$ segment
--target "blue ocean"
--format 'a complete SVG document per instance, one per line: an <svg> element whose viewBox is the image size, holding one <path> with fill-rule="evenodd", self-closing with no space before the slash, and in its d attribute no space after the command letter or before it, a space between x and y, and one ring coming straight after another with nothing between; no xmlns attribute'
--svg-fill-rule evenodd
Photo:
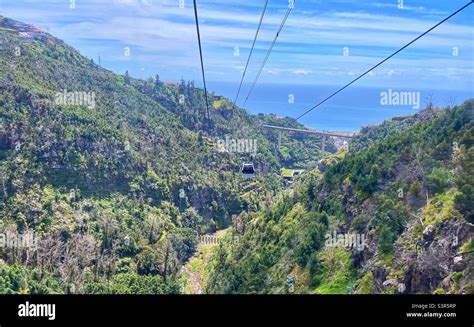
<svg viewBox="0 0 474 327"><path fill-rule="evenodd" d="M474 98L474 90L470 91L432 90L419 90L420 108L415 110L413 105L381 105L381 92L387 92L388 88L382 88L351 86L302 118L300 122L305 125L320 130L345 131L358 131L361 127L381 123L385 120L395 116L400 116L413 114L425 108L430 98L436 107L444 107L451 104L459 104L470 98ZM252 114L262 113L267 114L271 113L281 116L297 117L334 92L338 90L340 86L298 85L268 84L258 84L252 94L244 108ZM226 82L211 82L208 86L209 91L229 98L234 101L239 84ZM242 107L250 85L244 85L237 104ZM393 87L393 91L402 92L407 90Z"/></svg>

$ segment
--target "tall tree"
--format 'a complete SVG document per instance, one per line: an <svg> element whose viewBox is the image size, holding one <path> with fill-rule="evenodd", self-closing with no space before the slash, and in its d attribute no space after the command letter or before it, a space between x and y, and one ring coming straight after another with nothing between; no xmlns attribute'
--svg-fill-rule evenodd
<svg viewBox="0 0 474 327"><path fill-rule="evenodd" d="M125 82L126 84L130 84L130 78L128 70L126 70L125 75Z"/></svg>

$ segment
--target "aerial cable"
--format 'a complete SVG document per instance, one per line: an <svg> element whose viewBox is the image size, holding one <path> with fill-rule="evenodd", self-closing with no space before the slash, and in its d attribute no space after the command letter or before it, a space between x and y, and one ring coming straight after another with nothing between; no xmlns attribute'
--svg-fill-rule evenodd
<svg viewBox="0 0 474 327"><path fill-rule="evenodd" d="M268 0L265 0L264 8L263 8L257 28L253 41L251 48L245 67L240 83L237 94L234 101L234 106L237 101L241 90L241 89L247 70L253 51L261 26L267 7L268 3Z"/></svg>
<svg viewBox="0 0 474 327"><path fill-rule="evenodd" d="M207 112L208 124L209 129L210 127L210 121L209 106L207 88L206 83L204 66L203 59L201 42L199 24L197 8L196 0L193 0L194 6L195 19L199 49L201 66L203 83L204 85L205 96Z"/></svg>
<svg viewBox="0 0 474 327"><path fill-rule="evenodd" d="M291 12L294 7L294 0L293 2L289 7L284 17L276 34L270 47L267 52L266 56L260 67L257 75L247 96L244 103L244 107L255 87L266 64L275 44Z"/></svg>
<svg viewBox="0 0 474 327"><path fill-rule="evenodd" d="M335 92L299 116L296 121L300 119L304 116L323 104L336 95L360 79L396 55L420 39L442 24L462 11L472 4L473 4L474 0L473 0L468 3L444 19L432 27L422 34L417 37L395 52L365 72Z"/></svg>

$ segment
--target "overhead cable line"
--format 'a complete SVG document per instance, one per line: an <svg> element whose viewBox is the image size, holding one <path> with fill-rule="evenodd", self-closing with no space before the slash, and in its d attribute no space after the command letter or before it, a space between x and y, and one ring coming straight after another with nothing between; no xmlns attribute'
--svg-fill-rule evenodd
<svg viewBox="0 0 474 327"><path fill-rule="evenodd" d="M253 41L252 45L245 67L240 83L237 94L234 101L234 105L235 105L238 99L241 89L247 70L253 51L261 26L267 7L268 3L268 0L265 0L264 8L263 8L257 28Z"/></svg>
<svg viewBox="0 0 474 327"><path fill-rule="evenodd" d="M199 24L197 8L196 0L193 0L194 6L195 19L199 49L201 66L203 83L204 85L205 97L207 112L208 126L210 129L210 121L209 106L207 88L206 83L204 66L203 59L201 42Z"/></svg>
<svg viewBox="0 0 474 327"><path fill-rule="evenodd" d="M267 52L266 56L260 67L257 75L247 96L245 100L244 105L244 107L246 103L254 89L266 64L275 44L291 12L294 7L294 0L289 6L289 7L282 21L276 34L270 47Z"/></svg>
<svg viewBox="0 0 474 327"><path fill-rule="evenodd" d="M347 84L323 100L299 116L296 120L298 120L326 102L333 97L357 81L393 57L417 41L445 22L465 9L472 4L473 4L474 0L473 0L468 3L444 19L438 23L422 34L417 37L407 44L383 60Z"/></svg>

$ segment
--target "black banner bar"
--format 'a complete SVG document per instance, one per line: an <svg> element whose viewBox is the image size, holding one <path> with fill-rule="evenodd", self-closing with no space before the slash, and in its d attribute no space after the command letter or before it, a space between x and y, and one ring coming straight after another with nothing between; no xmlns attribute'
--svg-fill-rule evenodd
<svg viewBox="0 0 474 327"><path fill-rule="evenodd" d="M100 323L137 326L152 321L154 326L158 326L165 322L194 323L204 322L214 324L242 323L246 326L250 324L261 323L265 326L271 323L282 323L283 319L291 321L292 326L299 324L323 325L332 324L380 325L397 323L403 326L474 326L474 297L470 295L453 296L449 295L439 295L435 296L421 295L394 296L390 295L353 295L347 296L327 295L308 296L302 295L274 296L244 295L220 296L203 295L197 296L98 296L73 295L69 296L1 295L0 300L0 327L25 326L63 326L74 323L88 326Z"/></svg>

